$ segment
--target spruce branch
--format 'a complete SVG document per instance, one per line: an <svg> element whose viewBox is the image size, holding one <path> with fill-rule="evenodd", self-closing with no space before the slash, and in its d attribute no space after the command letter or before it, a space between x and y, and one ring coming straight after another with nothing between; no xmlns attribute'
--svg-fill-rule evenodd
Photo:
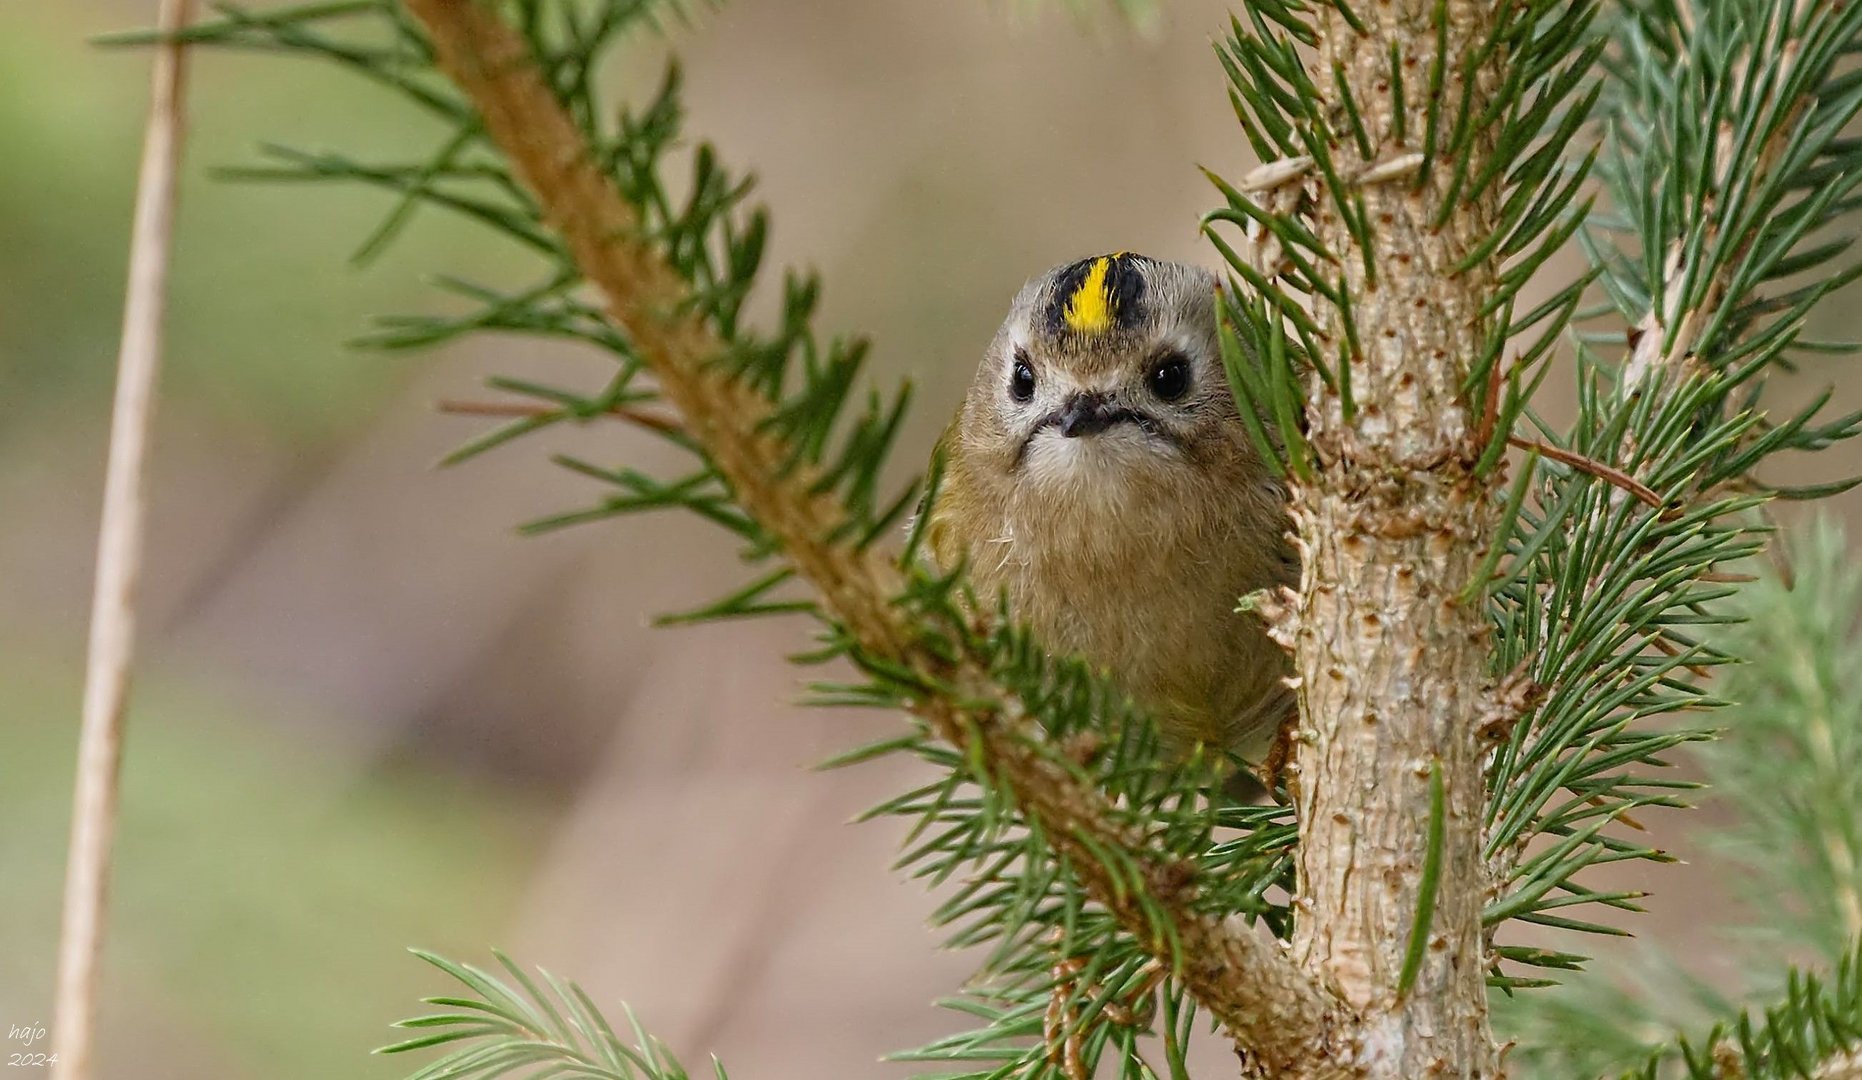
<svg viewBox="0 0 1862 1080"><path fill-rule="evenodd" d="M1744 1011L1733 1021L1716 1025L1703 1036L1682 1038L1653 1052L1639 1069L1623 1073L1621 1080L1832 1080L1855 1075L1858 1047L1862 1047L1862 948L1851 948L1827 979L1791 971L1779 1000L1761 1010Z"/></svg>
<svg viewBox="0 0 1862 1080"><path fill-rule="evenodd" d="M1776 558L1760 565L1738 595L1715 606L1739 620L1703 631L1718 648L1745 661L1720 670L1715 689L1730 702L1718 715L1720 736L1696 748L1712 801L1732 822L1698 833L1749 918L1705 930L1722 939L1739 975L1732 985L1711 986L1665 951L1645 944L1631 961L1586 976L1509 1017L1521 1044L1514 1059L1538 1075L1593 1075L1644 1059L1677 1028L1704 1028L1722 1017L1719 1034L1697 1045L1718 1048L1741 1044L1738 1002L1793 997L1792 984L1772 968L1778 955L1808 956L1841 975L1858 942L1855 907L1862 876L1856 868L1856 831L1862 819L1862 788L1856 760L1862 739L1862 710L1854 705L1858 618L1862 618L1862 575L1854 568L1842 529L1828 520L1789 538ZM1797 1060L1801 1071L1765 1066L1753 1075L1822 1075L1825 1068L1836 1074L1854 1050L1829 1060L1833 1043ZM1672 1046L1661 1053L1671 1060L1684 1056ZM1660 1075L1674 1075L1673 1060Z"/></svg>
<svg viewBox="0 0 1862 1080"><path fill-rule="evenodd" d="M1671 370L1718 347L1717 334L1734 332L1751 319L1749 290L1764 281L1808 268L1841 253L1843 242L1809 260L1785 259L1792 246L1827 221L1858 183L1852 171L1829 168L1854 151L1840 148L1841 132L1862 102L1854 90L1821 95L1843 48L1861 23L1853 5L1794 0L1734 7L1664 2L1627 4L1622 27L1621 90L1611 105L1612 133L1627 152L1614 156L1604 175L1618 186L1646 178L1651 162L1634 160L1632 151L1662 141L1655 160L1682 168L1672 196L1657 203L1642 197L1622 205L1645 250L1637 292L1649 299L1622 375L1626 391L1636 391L1658 370ZM1791 198L1800 178L1792 173L1815 166L1830 186ZM1665 66L1679 76L1666 86L1648 74ZM1665 132L1637 121L1682 120ZM1781 237L1775 218L1789 215ZM1837 162L1817 162L1834 151Z"/></svg>
<svg viewBox="0 0 1862 1080"><path fill-rule="evenodd" d="M1624 859L1667 859L1666 853L1610 828L1643 805L1678 805L1690 784L1658 775L1670 749L1708 736L1699 720L1644 730L1643 719L1722 706L1706 675L1744 654L1710 631L1732 617L1717 605L1743 586L1722 568L1758 551L1766 539L1763 504L1779 494L1827 494L1841 485L1794 493L1757 483L1752 471L1784 450L1817 450L1856 432L1856 416L1825 418L1828 393L1783 418L1768 416L1762 399L1770 375L1791 369L1803 321L1815 304L1856 275L1845 242L1825 243L1817 234L1853 201L1862 159L1840 132L1862 106L1857 82L1839 63L1862 39L1862 8L1771 0L1732 5L1680 0L1637 0L1609 22L1599 107L1607 135L1592 159L1610 199L1579 234L1620 323L1580 340L1577 421L1556 433L1525 411L1543 443L1604 465L1659 495L1661 507L1629 501L1593 468L1561 468L1560 453L1548 453L1504 542L1509 559L1491 593L1499 669L1522 668L1545 695L1494 758L1486 849L1491 870L1512 895L1489 906L1489 923L1508 916L1593 933L1613 928L1552 908L1594 905L1634 910L1633 898L1596 896L1575 880L1588 865ZM1533 837L1560 837L1558 858L1522 856Z"/></svg>
<svg viewBox="0 0 1862 1080"><path fill-rule="evenodd" d="M432 996L422 1002L446 1010L396 1022L395 1027L418 1033L375 1051L381 1054L402 1054L449 1046L451 1051L412 1075L409 1080L493 1080L507 1076L558 1077L576 1080L689 1080L690 1075L665 1046L645 1033L630 1010L625 1013L634 1041L623 1040L580 986L540 970L534 978L502 953L493 952L506 977L417 948L412 953L458 982L471 996ZM729 1080L723 1064L713 1059L714 1080Z"/></svg>
<svg viewBox="0 0 1862 1080"><path fill-rule="evenodd" d="M507 152L588 279L603 291L611 316L658 376L660 391L705 449L747 513L777 537L785 555L822 595L825 607L846 629L870 662L917 671L920 682L950 690L915 701L915 708L947 742L980 755L984 767L1067 858L1089 891L1133 932L1156 941L1159 921L1168 921L1181 950L1165 959L1183 964L1184 977L1208 1009L1228 1026L1240 1043L1265 1059L1291 1063L1329 1052L1339 1022L1335 1008L1270 945L1243 926L1193 911L1194 869L1158 852L1140 831L1116 825L1101 798L1034 745L1012 700L964 709L957 702L986 702L998 697L986 673L923 647L892 601L907 585L894 563L829 541L842 530L844 514L833 498L809 494L818 477L791 468L789 448L765 432L770 413L765 399L706 365L725 350L690 318L677 315L690 301L680 283L651 253L625 239L635 231L633 216L588 160L579 136L532 68L522 39L480 7L462 0L410 0L409 8L429 29L439 60L478 106L490 136ZM1140 891L1156 898L1159 908L1147 911L1137 900Z"/></svg>

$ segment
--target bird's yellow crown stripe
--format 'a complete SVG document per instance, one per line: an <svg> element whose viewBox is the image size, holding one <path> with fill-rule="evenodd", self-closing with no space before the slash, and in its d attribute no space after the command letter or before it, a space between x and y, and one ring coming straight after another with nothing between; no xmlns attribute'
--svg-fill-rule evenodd
<svg viewBox="0 0 1862 1080"><path fill-rule="evenodd" d="M1067 301L1063 314L1064 323L1073 331L1086 334L1103 333L1112 326L1114 317L1113 302L1107 279L1113 256L1104 256L1094 260L1087 273Z"/></svg>

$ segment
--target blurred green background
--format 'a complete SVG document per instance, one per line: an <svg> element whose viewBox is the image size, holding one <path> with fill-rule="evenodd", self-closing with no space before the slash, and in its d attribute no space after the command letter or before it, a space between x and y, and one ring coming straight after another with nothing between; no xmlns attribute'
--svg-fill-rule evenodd
<svg viewBox="0 0 1862 1080"><path fill-rule="evenodd" d="M935 951L925 896L887 871L897 837L883 826L843 827L848 817L907 782L897 763L819 777L805 766L891 723L795 709L794 624L649 632L646 617L709 597L733 565L730 545L683 520L638 521L520 541L512 527L595 494L546 463L549 450L649 465L660 449L622 429L563 431L450 471L432 464L482 424L434 412L436 399L471 397L489 372L599 386L607 361L525 340L483 340L418 358L346 350L371 315L436 306L420 275L442 270L494 282L524 280L510 254L427 211L381 261L359 270L348 259L388 204L369 191L218 183L212 167L253 162L261 140L377 156L424 154L438 135L358 82L293 62L197 57L153 488L141 672L132 710L103 1023L106 1077L390 1077L405 1068L367 1055L439 980L402 951L413 944L476 960L492 945L581 980L604 1006L624 1000L690 1061L712 1051L759 1078L905 1075L876 1057L952 1029L928 1004L958 986L971 961ZM1248 164L1208 42L1227 18L1222 3L1180 2L1144 37L983 1L937 5L849 0L737 0L671 40L686 62L694 128L759 175L775 216L774 258L823 271L826 327L873 333L881 379L910 374L923 390L906 446L928 450L1016 286L1051 264L1114 248L1208 263L1194 223L1213 200L1196 164L1233 174ZM146 55L90 47L90 36L147 22L153 4L70 0L0 8L0 15L0 469L0 1026L50 1023L50 992L89 582L133 178L146 92ZM1663 870L1650 927L1688 928L1718 908L1708 869ZM628 86L656 80L666 43L644 42L616 78ZM1845 473L1849 455L1808 466L1798 481Z"/></svg>

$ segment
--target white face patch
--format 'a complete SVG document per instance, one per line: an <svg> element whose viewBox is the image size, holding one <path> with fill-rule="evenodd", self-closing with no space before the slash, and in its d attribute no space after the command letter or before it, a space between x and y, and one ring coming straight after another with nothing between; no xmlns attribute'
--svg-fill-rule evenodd
<svg viewBox="0 0 1862 1080"><path fill-rule="evenodd" d="M1096 433L1068 438L1055 426L1038 431L1030 442L1021 466L1023 482L1037 487L1065 489L1075 497L1114 490L1129 485L1144 483L1156 468L1180 458L1174 445L1145 433L1135 423L1121 422Z"/></svg>

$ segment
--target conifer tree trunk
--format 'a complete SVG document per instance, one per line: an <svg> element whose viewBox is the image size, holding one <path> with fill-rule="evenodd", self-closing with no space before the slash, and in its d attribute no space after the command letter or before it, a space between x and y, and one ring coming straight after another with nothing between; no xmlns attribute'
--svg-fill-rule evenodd
<svg viewBox="0 0 1862 1080"><path fill-rule="evenodd" d="M1316 469L1311 482L1295 486L1294 509L1305 565L1293 632L1303 714L1293 755L1301 835L1294 957L1362 1019L1360 1061L1366 1077L1494 1077L1500 1072L1487 1018L1481 913L1487 890L1480 849L1483 797L1479 737L1487 677L1489 629L1478 599L1461 599L1499 525L1488 485L1472 469L1484 443L1461 387L1486 337L1481 309L1496 279L1494 260L1457 268L1492 225L1492 196L1455 204L1445 223L1434 220L1461 162L1437 159L1423 172L1359 185L1375 243L1365 260L1329 200L1316 200L1316 233L1341 259L1359 333L1349 372L1356 411L1348 418L1339 394L1313 392L1309 419ZM1486 34L1491 5L1464 0L1449 3L1446 40L1438 39L1433 0L1355 4L1366 34L1354 29L1338 11L1324 8L1314 81L1324 88L1344 83L1359 106L1375 154L1366 161L1352 138L1339 135L1331 145L1341 173L1361 172L1402 157L1431 135L1428 113L1429 72L1445 44L1439 108L1452 110L1460 100L1462 60ZM1501 75L1498 57L1476 71L1471 106L1478 112ZM1402 64L1403 117L1392 100L1391 56ZM1327 309L1332 346L1343 331L1337 309ZM1344 131L1343 109L1334 96L1335 133Z"/></svg>

